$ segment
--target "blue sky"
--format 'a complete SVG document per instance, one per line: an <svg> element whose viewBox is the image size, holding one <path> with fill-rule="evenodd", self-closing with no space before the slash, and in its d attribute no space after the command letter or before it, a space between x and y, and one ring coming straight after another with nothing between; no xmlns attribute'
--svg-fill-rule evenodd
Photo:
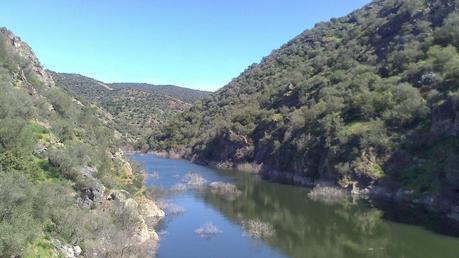
<svg viewBox="0 0 459 258"><path fill-rule="evenodd" d="M215 90L223 86L246 68L306 29L310 28L319 21L326 21L333 17L340 17L366 4L369 0L323 0L317 1L293 0L100 0L8 0L1 4L0 26L6 26L30 45L46 68L60 72L70 72L83 74L107 82L145 82L157 84L172 84L206 90Z"/></svg>

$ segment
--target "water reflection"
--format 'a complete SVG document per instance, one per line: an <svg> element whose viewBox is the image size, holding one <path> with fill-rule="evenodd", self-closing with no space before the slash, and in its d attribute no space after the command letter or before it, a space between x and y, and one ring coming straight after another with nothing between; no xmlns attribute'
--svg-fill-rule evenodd
<svg viewBox="0 0 459 258"><path fill-rule="evenodd" d="M411 257L415 258L446 257L459 257L459 238L449 237L426 230L421 227L395 222L386 218L398 219L400 212L391 212L391 207L385 207L384 212L367 204L352 200L335 204L316 202L308 198L308 189L270 183L262 180L255 176L241 173L215 170L183 161L161 159L151 156L142 156L135 158L145 163L147 171L155 171L159 174L147 184L169 190L183 181L184 176L191 171L198 174L210 182L219 181L234 183L238 189L236 198L227 198L214 188L210 187L191 190L176 191L164 197L182 208L186 211L178 216L166 219L162 225L168 233L161 241L158 252L160 257L296 257ZM243 236L242 225L249 220L259 220L272 226L274 233L271 237L265 238L255 249L249 237ZM203 239L196 235L196 230L210 222L214 223L220 233L208 240ZM220 184L216 186L235 192L228 185ZM403 217L413 217L413 209L408 209L412 213L403 213Z"/></svg>
<svg viewBox="0 0 459 258"><path fill-rule="evenodd" d="M269 183L250 175L234 174L234 178L242 192L240 197L232 201L226 199L207 191L202 195L205 202L217 207L227 218L239 224L248 219L259 219L273 225L276 233L272 238L265 240L289 257L458 257L459 243L457 239L437 235L415 227L411 227L383 220L383 212L376 208L372 208L365 204L352 200L338 204L329 204L309 200L307 196L307 189ZM424 246L420 243L429 243Z"/></svg>

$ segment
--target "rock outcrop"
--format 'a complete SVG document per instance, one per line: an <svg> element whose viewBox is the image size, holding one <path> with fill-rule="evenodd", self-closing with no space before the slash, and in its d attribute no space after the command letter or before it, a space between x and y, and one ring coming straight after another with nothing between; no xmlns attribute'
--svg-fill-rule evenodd
<svg viewBox="0 0 459 258"><path fill-rule="evenodd" d="M25 60L29 68L36 78L38 80L48 87L52 87L55 86L54 80L52 78L46 71L43 67L34 53L30 46L21 40L21 38L13 34L12 32L5 28L0 28L0 34L7 38L9 40L3 42L9 44L8 48L15 52ZM25 81L26 76L24 74L24 69L20 69L19 73L17 75L21 80Z"/></svg>
<svg viewBox="0 0 459 258"><path fill-rule="evenodd" d="M139 252L154 252L156 248L159 238L154 228L161 218L164 217L165 213L157 207L155 203L143 196L141 197L132 198L130 194L123 190L112 190L106 195L104 200L96 207L95 212L103 216L105 215L115 214L118 226L120 226L126 233L127 238L122 242L126 249L135 250Z"/></svg>
<svg viewBox="0 0 459 258"><path fill-rule="evenodd" d="M100 181L93 176L97 172L97 168L86 166L79 170L83 178L91 182L88 186L81 190L80 196L77 200L77 202L81 207L88 208L92 207L96 205L103 199L104 193L106 188Z"/></svg>
<svg viewBox="0 0 459 258"><path fill-rule="evenodd" d="M67 244L64 243L57 239L53 239L52 242L52 244L56 250L54 251L60 255L59 257L70 258L74 258L81 257L82 249L78 246L74 246Z"/></svg>
<svg viewBox="0 0 459 258"><path fill-rule="evenodd" d="M136 198L136 202L138 203L138 208L141 216L144 218L145 222L150 230L152 230L155 225L165 216L165 212L158 207L153 201L143 196L141 197Z"/></svg>

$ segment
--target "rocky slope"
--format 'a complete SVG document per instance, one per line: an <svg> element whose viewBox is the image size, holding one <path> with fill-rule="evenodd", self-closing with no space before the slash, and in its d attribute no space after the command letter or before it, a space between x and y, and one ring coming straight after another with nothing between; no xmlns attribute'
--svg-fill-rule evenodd
<svg viewBox="0 0 459 258"><path fill-rule="evenodd" d="M100 110L75 99L58 87L51 76L45 71L29 46L5 28L0 28L0 257L133 257L154 255L158 237L154 231L154 225L164 214L145 194L142 171L133 169L119 148L120 138L104 123L107 114Z"/></svg>
<svg viewBox="0 0 459 258"><path fill-rule="evenodd" d="M457 203L459 188L459 126L458 99L459 63L459 2L446 0L377 0L345 17L321 23L299 35L258 63L251 66L229 84L183 113L162 129L162 133L150 135L150 149L180 152L194 160L226 167L244 167L259 170L268 178L289 183L312 184L318 180L330 180L348 189L375 189L380 186L392 189L404 189L405 193L415 196L445 196Z"/></svg>
<svg viewBox="0 0 459 258"><path fill-rule="evenodd" d="M65 89L81 101L93 103L100 107L111 115L113 122L113 127L123 134L124 138L128 139L132 143L149 134L159 126L167 122L175 115L189 108L192 104L201 99L209 94L209 92L195 90L169 85L154 85L138 83L123 83L107 84L81 75L75 74L56 73L50 72L58 86ZM141 147L144 143L142 142L137 144Z"/></svg>

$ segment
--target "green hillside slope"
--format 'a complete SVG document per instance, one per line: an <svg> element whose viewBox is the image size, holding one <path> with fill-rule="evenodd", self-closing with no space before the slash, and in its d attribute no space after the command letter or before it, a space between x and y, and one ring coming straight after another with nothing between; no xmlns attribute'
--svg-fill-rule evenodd
<svg viewBox="0 0 459 258"><path fill-rule="evenodd" d="M184 102L188 103L193 104L198 101L209 95L210 92L186 88L173 85L155 85L143 83L111 83L110 86L115 89L139 89L150 92L156 93L159 95L163 95L178 99Z"/></svg>
<svg viewBox="0 0 459 258"><path fill-rule="evenodd" d="M154 254L156 241L151 224L147 226L140 208L145 203L154 204L145 197L143 186L143 173L137 169L132 169L131 164L127 162L118 146L121 140L113 131L104 124L107 119L105 113L93 107L81 103L56 86L54 80L42 67L29 46L5 28L0 28L0 257L74 257L69 254L80 254L86 257L117 257L134 253L149 255ZM165 215L157 209L158 216Z"/></svg>
<svg viewBox="0 0 459 258"><path fill-rule="evenodd" d="M456 197L459 190L459 20L459 1L441 0L377 0L345 17L318 24L290 41L257 64L253 65L222 89L197 104L190 110L179 115L177 119L149 138L150 149L180 151L190 158L227 167L251 168L257 170L260 166L264 176L298 184L300 178L333 180L344 187L369 187L380 183L412 190L417 193L446 193Z"/></svg>

